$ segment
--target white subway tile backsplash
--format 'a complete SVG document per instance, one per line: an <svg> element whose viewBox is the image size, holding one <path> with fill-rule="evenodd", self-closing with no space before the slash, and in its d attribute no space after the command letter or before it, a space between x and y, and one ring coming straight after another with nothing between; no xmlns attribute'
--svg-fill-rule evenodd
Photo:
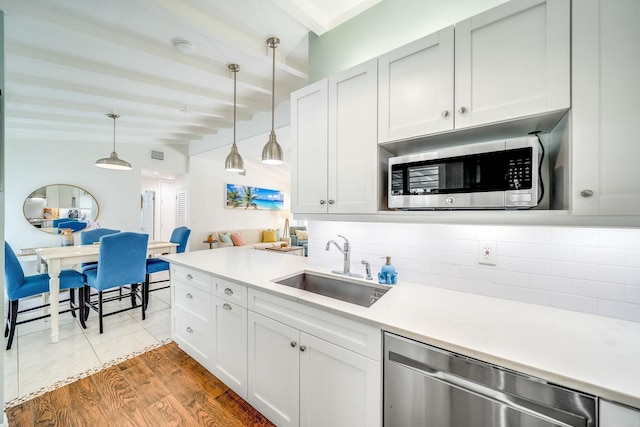
<svg viewBox="0 0 640 427"><path fill-rule="evenodd" d="M334 247L329 253L324 250L328 239L339 241L338 234L344 235L350 240L352 248L352 270L365 272L360 259L371 261L374 278L384 262L380 257L390 255L399 275L399 280L507 299L630 320L640 321L640 229L526 226L364 223L309 221L309 263L335 270L342 266L342 255ZM479 265L477 257L478 246L481 241L497 242L497 266Z"/></svg>

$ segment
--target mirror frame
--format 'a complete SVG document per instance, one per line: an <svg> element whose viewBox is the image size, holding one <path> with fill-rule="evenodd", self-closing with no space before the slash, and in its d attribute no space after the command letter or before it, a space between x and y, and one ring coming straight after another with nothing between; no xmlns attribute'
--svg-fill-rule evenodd
<svg viewBox="0 0 640 427"><path fill-rule="evenodd" d="M41 192L46 195L46 189L53 186L60 187L70 187L72 192L75 188L76 189L90 197L92 201L92 206L91 211L93 214L93 207L95 204L95 213L92 218L86 218L89 225L97 220L100 210L98 202L94 195L82 187L70 184L50 184L37 188L28 195L23 203L23 215L26 221L32 226L40 231L49 234L59 234L58 228L46 227L45 228L36 226L29 218L33 218L37 219L37 217L32 217L28 216L26 210L28 201L33 198L34 194ZM48 206L53 209L61 209L59 206L54 207ZM47 219L43 217L42 224L44 224ZM79 231L85 230L89 227L86 227L81 230L76 230ZM72 206L70 209L79 209ZM59 200L56 203L57 206L59 204ZM65 206L63 209L67 209ZM58 217L53 219L59 219Z"/></svg>

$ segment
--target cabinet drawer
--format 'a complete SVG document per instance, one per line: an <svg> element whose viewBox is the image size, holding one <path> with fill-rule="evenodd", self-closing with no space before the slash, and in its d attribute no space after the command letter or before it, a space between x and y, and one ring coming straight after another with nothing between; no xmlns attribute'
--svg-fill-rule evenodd
<svg viewBox="0 0 640 427"><path fill-rule="evenodd" d="M202 320L181 309L174 307L172 319L173 323L172 328L173 338L187 354L191 356L205 367L209 368L210 362L211 323Z"/></svg>
<svg viewBox="0 0 640 427"><path fill-rule="evenodd" d="M247 287L230 281L213 276L212 278L213 284L213 294L218 297L227 301L232 302L246 308L247 306Z"/></svg>
<svg viewBox="0 0 640 427"><path fill-rule="evenodd" d="M379 328L349 319L273 295L253 289L249 289L249 309L260 314L288 325L314 336L325 340L374 360L381 360L382 351L381 342L381 332Z"/></svg>
<svg viewBox="0 0 640 427"><path fill-rule="evenodd" d="M212 296L199 288L179 282L174 281L172 286L173 300L173 306L186 312L198 318L204 322L209 322L211 318L211 306Z"/></svg>
<svg viewBox="0 0 640 427"><path fill-rule="evenodd" d="M208 274L191 269L178 266L172 266L171 273L171 279L197 287L206 292L211 293L211 283L212 277Z"/></svg>

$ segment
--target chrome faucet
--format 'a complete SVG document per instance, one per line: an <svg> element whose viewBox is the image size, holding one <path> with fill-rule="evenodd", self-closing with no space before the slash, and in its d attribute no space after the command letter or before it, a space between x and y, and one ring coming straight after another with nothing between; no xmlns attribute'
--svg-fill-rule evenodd
<svg viewBox="0 0 640 427"><path fill-rule="evenodd" d="M329 240L326 245L326 251L329 251L332 242L336 247L344 256L344 260L343 271L332 270L333 273L344 275L352 277L362 277L362 275L350 273L350 245L348 240L342 234L337 236L343 238L345 242L342 249L335 240Z"/></svg>

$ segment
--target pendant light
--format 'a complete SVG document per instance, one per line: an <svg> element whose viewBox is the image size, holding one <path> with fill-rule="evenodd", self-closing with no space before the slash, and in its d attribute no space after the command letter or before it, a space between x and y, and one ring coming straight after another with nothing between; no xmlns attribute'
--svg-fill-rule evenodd
<svg viewBox="0 0 640 427"><path fill-rule="evenodd" d="M95 163L95 166L107 169L120 170L131 170L132 168L131 164L126 161L119 158L115 150L115 123L116 119L120 117L119 115L111 113L106 115L114 120L114 127L113 136L114 141L113 144L114 148L110 156L111 157L98 159Z"/></svg>
<svg viewBox="0 0 640 427"><path fill-rule="evenodd" d="M231 172L239 172L241 173L245 171L244 167L244 163L242 158L238 152L236 142L236 77L239 70L239 64L229 64L228 69L233 72L234 78L234 96L233 119L233 143L230 154L227 157L225 161L225 170Z"/></svg>
<svg viewBox="0 0 640 427"><path fill-rule="evenodd" d="M279 46L280 40L275 37L267 38L267 46L273 49L272 78L272 125L269 139L262 152L262 163L273 165L278 165L283 163L282 147L278 144L274 128L275 108L275 49Z"/></svg>

